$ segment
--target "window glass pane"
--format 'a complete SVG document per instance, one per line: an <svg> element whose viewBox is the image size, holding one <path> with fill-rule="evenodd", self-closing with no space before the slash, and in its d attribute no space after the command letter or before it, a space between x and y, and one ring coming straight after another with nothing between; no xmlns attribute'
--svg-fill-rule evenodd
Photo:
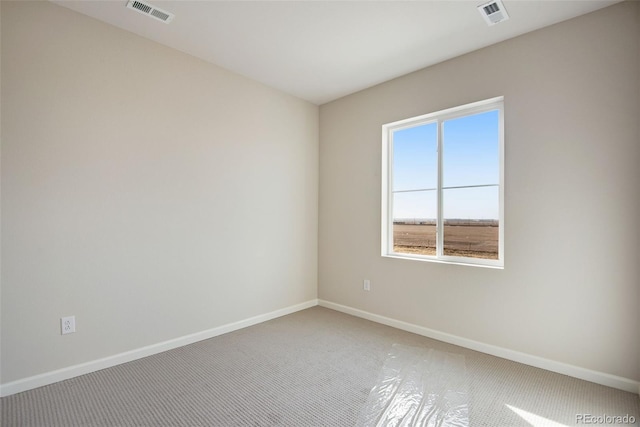
<svg viewBox="0 0 640 427"><path fill-rule="evenodd" d="M486 112L445 121L443 132L443 187L490 184L499 184L499 110L494 110Z"/></svg>
<svg viewBox="0 0 640 427"><path fill-rule="evenodd" d="M393 136L393 191L427 189L434 189L437 185L437 122L394 131Z"/></svg>
<svg viewBox="0 0 640 427"><path fill-rule="evenodd" d="M437 191L433 191L425 191L401 193L394 194L393 230L393 242L394 252L401 253L429 255L435 255L436 235Z"/></svg>
<svg viewBox="0 0 640 427"><path fill-rule="evenodd" d="M491 259L498 259L499 225L499 186L467 188L443 190L444 240L443 255Z"/></svg>

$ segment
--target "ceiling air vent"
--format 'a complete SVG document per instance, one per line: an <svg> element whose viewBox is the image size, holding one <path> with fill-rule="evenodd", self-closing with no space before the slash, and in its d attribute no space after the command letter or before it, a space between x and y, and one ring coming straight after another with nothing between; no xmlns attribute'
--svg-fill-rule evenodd
<svg viewBox="0 0 640 427"><path fill-rule="evenodd" d="M510 19L504 6L500 0L494 0L487 3L477 6L479 11L488 25L491 26L508 19Z"/></svg>
<svg viewBox="0 0 640 427"><path fill-rule="evenodd" d="M135 10L141 13L161 21L167 23L171 22L174 17L173 14L158 8L146 2L139 0L128 0L126 7Z"/></svg>

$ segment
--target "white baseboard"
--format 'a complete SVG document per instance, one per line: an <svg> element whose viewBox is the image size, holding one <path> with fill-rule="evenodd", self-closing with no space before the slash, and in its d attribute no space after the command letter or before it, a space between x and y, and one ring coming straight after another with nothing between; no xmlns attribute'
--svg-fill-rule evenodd
<svg viewBox="0 0 640 427"><path fill-rule="evenodd" d="M434 339L510 360L547 370L630 392L640 394L640 382L617 376L571 365L464 338L346 306L328 301L315 299L309 301L200 332L96 360L41 374L0 385L0 396L7 396L57 382L128 362L251 326L318 305L358 317Z"/></svg>
<svg viewBox="0 0 640 427"><path fill-rule="evenodd" d="M217 336L257 324L318 305L318 299L309 301L239 321L227 324L207 330L166 341L100 359L41 374L0 385L0 396L7 396L57 382L128 362Z"/></svg>
<svg viewBox="0 0 640 427"><path fill-rule="evenodd" d="M318 300L319 305L331 309L399 329L488 354L561 374L634 393L640 394L640 382L634 380L567 364L488 344L457 336L409 323L393 319L350 307L324 300Z"/></svg>

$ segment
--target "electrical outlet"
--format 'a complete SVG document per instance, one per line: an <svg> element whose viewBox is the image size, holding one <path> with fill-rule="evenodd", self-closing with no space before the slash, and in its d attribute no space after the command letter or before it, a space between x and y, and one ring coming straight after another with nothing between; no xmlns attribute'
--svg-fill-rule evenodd
<svg viewBox="0 0 640 427"><path fill-rule="evenodd" d="M363 289L366 291L370 291L371 289L371 287L370 280L366 279L363 282Z"/></svg>
<svg viewBox="0 0 640 427"><path fill-rule="evenodd" d="M69 316L67 317L62 317L61 320L61 334L67 334L74 333L76 332L75 321L75 316Z"/></svg>

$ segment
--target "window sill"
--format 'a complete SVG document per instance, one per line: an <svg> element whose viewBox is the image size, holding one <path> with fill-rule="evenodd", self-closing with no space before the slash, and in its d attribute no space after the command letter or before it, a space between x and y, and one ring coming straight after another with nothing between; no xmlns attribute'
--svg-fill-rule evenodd
<svg viewBox="0 0 640 427"><path fill-rule="evenodd" d="M434 263L475 267L503 270L505 266L497 261L494 263L484 263L486 262L478 263L470 262L466 260L450 259L439 259L434 257L415 255L410 256L397 253L393 253L389 254L383 254L382 257L387 258Z"/></svg>

